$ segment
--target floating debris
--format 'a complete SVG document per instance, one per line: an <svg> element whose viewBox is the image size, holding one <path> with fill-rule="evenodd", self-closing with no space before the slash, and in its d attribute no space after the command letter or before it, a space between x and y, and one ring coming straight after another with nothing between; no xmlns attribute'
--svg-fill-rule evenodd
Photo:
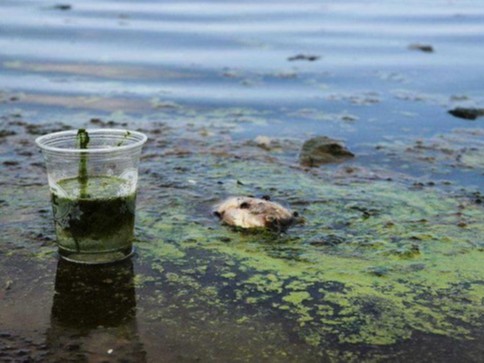
<svg viewBox="0 0 484 363"><path fill-rule="evenodd" d="M355 156L352 152L347 149L341 142L324 136L319 136L310 139L305 142L302 147L299 159L302 166L315 167L324 164L344 161Z"/></svg>
<svg viewBox="0 0 484 363"><path fill-rule="evenodd" d="M270 198L266 197L264 199L251 197L231 197L227 199L220 204L216 206L214 213L217 216L225 223L232 226L248 229L255 228L265 228L280 232L284 231L296 222L297 213L290 211L279 204L268 200Z"/></svg>

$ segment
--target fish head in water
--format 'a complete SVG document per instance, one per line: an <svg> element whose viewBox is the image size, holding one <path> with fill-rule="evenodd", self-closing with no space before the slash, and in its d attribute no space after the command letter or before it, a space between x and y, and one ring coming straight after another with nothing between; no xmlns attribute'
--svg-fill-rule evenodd
<svg viewBox="0 0 484 363"><path fill-rule="evenodd" d="M215 207L214 214L220 218L225 224L246 229L257 228L264 228L283 232L297 221L297 213L294 213L277 203L264 199L249 197L240 197L230 197Z"/></svg>

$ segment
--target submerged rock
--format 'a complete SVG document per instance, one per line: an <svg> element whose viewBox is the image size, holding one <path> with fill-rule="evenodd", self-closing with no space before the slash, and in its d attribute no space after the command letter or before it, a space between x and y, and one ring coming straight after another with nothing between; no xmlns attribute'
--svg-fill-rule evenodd
<svg viewBox="0 0 484 363"><path fill-rule="evenodd" d="M303 144L299 158L301 165L305 166L314 167L324 164L344 161L347 159L356 156L346 148L343 144L336 140L323 136L319 136L308 140Z"/></svg>
<svg viewBox="0 0 484 363"><path fill-rule="evenodd" d="M279 204L265 199L249 197L240 197L230 197L215 207L214 214L220 218L225 223L232 226L248 229L255 228L265 228L280 232L284 231L297 221L297 213L293 213Z"/></svg>
<svg viewBox="0 0 484 363"><path fill-rule="evenodd" d="M484 116L484 108L468 108L458 107L447 112L456 117L465 119L470 120L474 120L479 117Z"/></svg>

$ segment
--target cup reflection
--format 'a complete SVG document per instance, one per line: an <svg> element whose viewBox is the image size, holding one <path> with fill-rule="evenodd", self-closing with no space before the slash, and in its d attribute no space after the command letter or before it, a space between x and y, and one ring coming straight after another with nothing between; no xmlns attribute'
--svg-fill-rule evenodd
<svg viewBox="0 0 484 363"><path fill-rule="evenodd" d="M133 266L132 261L128 260L112 265L87 266L76 264L60 259L57 268L51 318L51 325L47 332L47 343L50 357L49 361L79 361L100 362L109 361L146 362L146 355L138 335L136 320L136 305Z"/></svg>

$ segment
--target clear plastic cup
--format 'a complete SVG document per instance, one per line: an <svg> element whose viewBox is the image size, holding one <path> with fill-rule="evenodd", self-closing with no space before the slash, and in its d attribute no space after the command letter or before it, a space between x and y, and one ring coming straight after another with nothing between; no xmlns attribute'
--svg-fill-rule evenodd
<svg viewBox="0 0 484 363"><path fill-rule="evenodd" d="M133 245L136 195L138 176L138 167L142 147L148 138L139 132L115 129L89 129L58 132L42 136L36 139L36 144L41 148L46 164L52 203L59 255L68 261L86 264L98 264L114 262L127 258L133 254Z"/></svg>

